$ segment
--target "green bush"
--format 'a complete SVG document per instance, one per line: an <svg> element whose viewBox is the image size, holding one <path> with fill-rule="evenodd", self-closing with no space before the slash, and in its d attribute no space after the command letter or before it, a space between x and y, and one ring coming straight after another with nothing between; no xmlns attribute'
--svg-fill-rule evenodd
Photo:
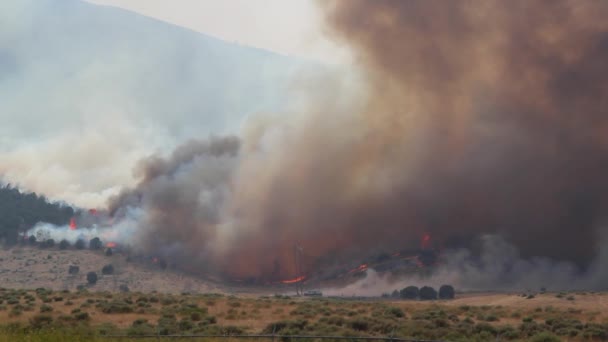
<svg viewBox="0 0 608 342"><path fill-rule="evenodd" d="M442 285L439 290L439 298L442 299L453 299L455 296L455 291L452 285Z"/></svg>
<svg viewBox="0 0 608 342"><path fill-rule="evenodd" d="M127 302L118 300L113 300L115 301L105 303L101 303L98 305L103 313L109 314L120 313L131 313L133 312L133 308Z"/></svg>
<svg viewBox="0 0 608 342"><path fill-rule="evenodd" d="M34 316L29 320L30 326L34 329L39 329L50 325L53 323L53 319L51 315L45 314L38 314Z"/></svg>
<svg viewBox="0 0 608 342"><path fill-rule="evenodd" d="M87 275L87 282L91 285L97 284L96 283L98 279L98 276L97 276L96 272L88 272Z"/></svg>
<svg viewBox="0 0 608 342"><path fill-rule="evenodd" d="M42 306L41 304L40 311L41 313L50 312L54 311L53 310L53 307L49 305L43 304Z"/></svg>
<svg viewBox="0 0 608 342"><path fill-rule="evenodd" d="M433 300L437 299L437 292L434 288L427 286L425 286L420 289L420 293L419 293L421 301L422 300Z"/></svg>
<svg viewBox="0 0 608 342"><path fill-rule="evenodd" d="M89 248L92 250L98 250L102 248L104 246L99 238L100 237L93 237L89 242Z"/></svg>
<svg viewBox="0 0 608 342"><path fill-rule="evenodd" d="M78 321L86 321L90 320L90 315L86 312L81 312L74 314L74 319Z"/></svg>
<svg viewBox="0 0 608 342"><path fill-rule="evenodd" d="M561 339L554 335L548 332L541 332L536 334L529 339L530 342L559 342L562 340Z"/></svg>
<svg viewBox="0 0 608 342"><path fill-rule="evenodd" d="M81 250L85 248L85 241L81 239L78 239L74 245L75 248L79 250Z"/></svg>
<svg viewBox="0 0 608 342"><path fill-rule="evenodd" d="M354 330L357 331L367 331L369 328L369 324L368 319L361 317L362 318L357 318L349 322L349 327Z"/></svg>
<svg viewBox="0 0 608 342"><path fill-rule="evenodd" d="M106 264L108 265L103 266L102 270L102 274L105 275L110 275L114 273L114 267L110 264Z"/></svg>
<svg viewBox="0 0 608 342"><path fill-rule="evenodd" d="M418 287L414 286L408 286L400 291L400 294L401 298L406 299L416 299L419 297L419 293L420 291Z"/></svg>
<svg viewBox="0 0 608 342"><path fill-rule="evenodd" d="M58 246L60 250L64 250L68 248L69 248L70 245L68 241L64 239L60 241Z"/></svg>
<svg viewBox="0 0 608 342"><path fill-rule="evenodd" d="M387 311L388 314L395 317L400 318L406 317L405 316L405 314L402 309L401 309L397 307L390 307Z"/></svg>

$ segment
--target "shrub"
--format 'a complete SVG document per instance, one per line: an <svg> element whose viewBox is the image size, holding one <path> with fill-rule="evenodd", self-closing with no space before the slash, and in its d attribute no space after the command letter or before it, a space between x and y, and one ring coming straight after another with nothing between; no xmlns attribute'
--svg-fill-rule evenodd
<svg viewBox="0 0 608 342"><path fill-rule="evenodd" d="M439 290L439 298L442 299L453 299L455 296L455 292L454 288L450 285L442 285Z"/></svg>
<svg viewBox="0 0 608 342"><path fill-rule="evenodd" d="M98 279L98 276L97 276L96 272L88 272L87 275L87 282L91 285L97 284L96 283Z"/></svg>
<svg viewBox="0 0 608 342"><path fill-rule="evenodd" d="M68 269L68 273L74 275L79 273L79 266L71 265L70 265Z"/></svg>
<svg viewBox="0 0 608 342"><path fill-rule="evenodd" d="M102 274L105 275L110 275L114 273L114 267L110 264L103 266L102 270Z"/></svg>
<svg viewBox="0 0 608 342"><path fill-rule="evenodd" d="M130 291L129 287L125 284L121 284L119 287L119 290L122 292L128 292Z"/></svg>
<svg viewBox="0 0 608 342"><path fill-rule="evenodd" d="M55 246L55 242L54 239L50 239L46 240L44 244L49 248L53 248Z"/></svg>
<svg viewBox="0 0 608 342"><path fill-rule="evenodd" d="M107 248L105 251L105 255L107 256L111 256L113 255L113 251L112 248Z"/></svg>
<svg viewBox="0 0 608 342"><path fill-rule="evenodd" d="M101 307L101 311L104 313L108 314L117 313L131 313L133 312L133 308L128 303L124 301L114 300L115 301L103 303L98 305L98 307Z"/></svg>
<svg viewBox="0 0 608 342"><path fill-rule="evenodd" d="M37 242L37 240L35 236L34 235L30 235L32 236L29 236L28 241L30 245L35 245Z"/></svg>
<svg viewBox="0 0 608 342"><path fill-rule="evenodd" d="M416 299L418 298L420 294L420 290L415 286L408 286L400 291L400 294L401 298L408 299Z"/></svg>
<svg viewBox="0 0 608 342"><path fill-rule="evenodd" d="M550 333L546 332L541 332L536 334L529 339L529 341L534 342L557 342L561 341L561 339L554 335Z"/></svg>
<svg viewBox="0 0 608 342"><path fill-rule="evenodd" d="M53 311L53 307L49 305L43 304L40 308L40 312L43 313L47 312L51 312Z"/></svg>
<svg viewBox="0 0 608 342"><path fill-rule="evenodd" d="M86 321L90 320L90 315L86 312L79 312L74 314L74 319L80 321Z"/></svg>
<svg viewBox="0 0 608 342"><path fill-rule="evenodd" d="M397 307L390 307L387 311L387 313L393 316L398 318L402 318L405 317L405 314L402 309L401 309Z"/></svg>
<svg viewBox="0 0 608 342"><path fill-rule="evenodd" d="M64 250L67 249L70 245L68 241L64 239L60 241L58 246L60 250Z"/></svg>
<svg viewBox="0 0 608 342"><path fill-rule="evenodd" d="M167 335L176 333L179 330L177 326L177 321L174 315L164 315L159 318L158 323L158 334L161 335Z"/></svg>
<svg viewBox="0 0 608 342"><path fill-rule="evenodd" d="M9 314L9 317L13 317L21 315L23 311L23 308L19 305L15 305L11 310Z"/></svg>
<svg viewBox="0 0 608 342"><path fill-rule="evenodd" d="M287 334L284 332L290 332L290 333L302 331L308 324L308 320L295 320L293 321L280 321L268 324L263 331L264 334L279 334L281 331L281 334Z"/></svg>
<svg viewBox="0 0 608 342"><path fill-rule="evenodd" d="M369 328L369 324L367 319L365 318L359 318L352 320L349 324L349 325L353 330L360 331L367 331Z"/></svg>
<svg viewBox="0 0 608 342"><path fill-rule="evenodd" d="M92 250L98 250L102 248L104 246L99 238L100 237L93 237L89 242L89 248Z"/></svg>
<svg viewBox="0 0 608 342"><path fill-rule="evenodd" d="M127 329L127 335L132 336L150 335L155 334L155 330L153 326L154 325L149 324L147 320L143 319L138 319L133 322L131 327Z"/></svg>
<svg viewBox="0 0 608 342"><path fill-rule="evenodd" d="M179 323L179 330L183 332L186 331L191 330L194 326L194 325L191 320L187 319L182 319Z"/></svg>
<svg viewBox="0 0 608 342"><path fill-rule="evenodd" d="M421 288L419 293L421 301L422 300L433 300L437 299L437 292L434 288L427 286L425 286Z"/></svg>
<svg viewBox="0 0 608 342"><path fill-rule="evenodd" d="M81 250L85 248L85 241L81 239L78 239L74 245L75 248L79 250Z"/></svg>
<svg viewBox="0 0 608 342"><path fill-rule="evenodd" d="M34 329L40 329L46 326L48 326L52 324L53 320L52 316L47 314L37 314L30 319L30 326Z"/></svg>

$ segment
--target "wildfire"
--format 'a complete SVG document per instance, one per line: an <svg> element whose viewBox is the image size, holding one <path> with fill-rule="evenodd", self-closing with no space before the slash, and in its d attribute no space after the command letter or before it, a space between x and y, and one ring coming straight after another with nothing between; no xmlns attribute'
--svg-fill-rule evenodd
<svg viewBox="0 0 608 342"><path fill-rule="evenodd" d="M71 218L70 221L69 226L70 230L76 230L77 228L77 227L76 223L75 218Z"/></svg>
<svg viewBox="0 0 608 342"><path fill-rule="evenodd" d="M118 245L116 243L112 242L108 242L106 245L107 248L114 248Z"/></svg>
<svg viewBox="0 0 608 342"><path fill-rule="evenodd" d="M352 270L348 272L348 274L356 272L362 272L367 270L368 269L368 265L366 264L362 264L357 267L358 268L352 269Z"/></svg>
<svg viewBox="0 0 608 342"><path fill-rule="evenodd" d="M429 248L430 246L431 238L430 234L426 233L425 233L422 238L421 243L421 249L425 250Z"/></svg>
<svg viewBox="0 0 608 342"><path fill-rule="evenodd" d="M293 279L286 280L282 280L281 283L286 284L292 284L300 282L306 279L306 277L304 276L300 276Z"/></svg>
<svg viewBox="0 0 608 342"><path fill-rule="evenodd" d="M89 209L89 213L93 215L97 215L98 211L97 213L97 209L91 208L93 209Z"/></svg>

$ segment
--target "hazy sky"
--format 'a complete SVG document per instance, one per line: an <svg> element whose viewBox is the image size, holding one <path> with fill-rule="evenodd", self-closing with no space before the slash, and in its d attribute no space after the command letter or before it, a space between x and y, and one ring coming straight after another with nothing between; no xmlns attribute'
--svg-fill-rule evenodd
<svg viewBox="0 0 608 342"><path fill-rule="evenodd" d="M314 0L221 0L104 0L87 0L92 3L115 6L133 11L229 41L271 50L283 54L294 55L333 63L345 57L346 53L324 35L319 12Z"/></svg>
<svg viewBox="0 0 608 342"><path fill-rule="evenodd" d="M86 207L102 205L106 197L134 181L133 169L138 160L155 153L165 154L189 139L202 139L210 135L239 134L245 124L258 115L288 116L298 104L300 73L306 74L306 84L310 84L311 75L327 72L324 66L298 58L292 58L248 47L253 46L322 60L331 59L330 48L324 48L312 1L289 1L290 7L278 0L256 1L258 7L252 7L250 1L148 0L102 0L122 7L101 6L81 0L0 0L0 154L0 181L10 182L29 190ZM225 39L209 38L197 32Z"/></svg>

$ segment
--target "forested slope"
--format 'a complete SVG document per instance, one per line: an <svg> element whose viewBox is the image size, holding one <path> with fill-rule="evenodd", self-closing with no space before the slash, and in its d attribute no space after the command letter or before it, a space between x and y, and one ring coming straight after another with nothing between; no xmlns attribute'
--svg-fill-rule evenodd
<svg viewBox="0 0 608 342"><path fill-rule="evenodd" d="M0 240L10 244L16 243L19 232L30 228L39 222L46 222L58 225L67 224L74 213L74 208L64 204L51 202L43 196L28 192L23 192L9 184L0 187Z"/></svg>

